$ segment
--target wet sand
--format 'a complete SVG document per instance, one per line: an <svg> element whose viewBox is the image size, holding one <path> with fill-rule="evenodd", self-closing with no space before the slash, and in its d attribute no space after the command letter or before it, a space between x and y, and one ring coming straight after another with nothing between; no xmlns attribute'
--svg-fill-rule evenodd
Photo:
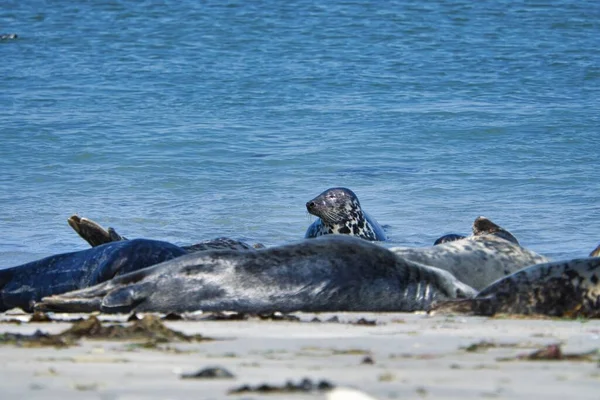
<svg viewBox="0 0 600 400"><path fill-rule="evenodd" d="M130 342L83 339L75 346L59 349L51 347L26 348L9 345L0 345L0 399L172 399L325 398L326 393L321 391L297 394L283 393L259 393L229 394L231 390L246 385L283 385L289 380L298 383L305 377L316 383L323 380L337 386L356 388L378 399L476 399L487 398L510 399L597 399L600 388L600 320L514 319L396 313L347 313L297 314L301 322L252 319L240 321L162 321L170 328L189 334L201 334L217 340L194 343L171 342L148 349ZM58 333L70 327L69 322L29 323L18 324L6 322L26 316L0 314L0 335L7 332L29 334L39 329L45 332ZM580 359L534 361L515 357L528 355L551 344L559 344L563 353L591 353ZM235 376L229 379L182 379L181 375L198 371L208 367L223 367ZM101 320L124 321L127 316L101 316ZM336 316L339 322L311 322L315 316L324 321ZM367 324L353 324L362 318ZM65 319L61 314L54 319Z"/></svg>

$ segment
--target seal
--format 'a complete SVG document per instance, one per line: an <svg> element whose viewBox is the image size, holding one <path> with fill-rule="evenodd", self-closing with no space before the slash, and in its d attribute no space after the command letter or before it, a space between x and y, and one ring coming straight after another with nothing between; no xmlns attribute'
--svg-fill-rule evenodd
<svg viewBox="0 0 600 400"><path fill-rule="evenodd" d="M489 234L497 236L514 243L519 244L519 243L515 236L511 233L493 222L487 218L479 215L475 220L472 227L472 236L479 236ZM467 237L459 234L447 234L435 240L434 245L435 245L463 239Z"/></svg>
<svg viewBox="0 0 600 400"><path fill-rule="evenodd" d="M72 312L102 311L108 313L143 312L231 311L257 313L305 311L310 312L341 311L410 311L426 309L434 300L473 297L477 292L459 281L446 271L402 259L383 247L355 237L344 235L326 235L320 238L254 251L213 250L189 254L157 265L121 276L89 288L45 298L36 306L38 310Z"/></svg>
<svg viewBox="0 0 600 400"><path fill-rule="evenodd" d="M11 308L19 307L27 311L31 310L32 302L38 301L43 297L66 292L91 286L108 280L114 277L154 265L186 254L185 250L170 243L143 239L125 241L119 241L106 244L80 251L55 255L22 265L0 270L0 312Z"/></svg>
<svg viewBox="0 0 600 400"><path fill-rule="evenodd" d="M432 311L441 311L464 312L489 316L499 313L520 314L541 314L550 316L574 318L578 317L595 318L600 317L600 257L590 257L564 261L551 262L531 266L516 272L493 283L481 291L475 298L450 302L443 302L432 307Z"/></svg>
<svg viewBox="0 0 600 400"><path fill-rule="evenodd" d="M458 234L447 234L442 236L435 240L434 245L434 246L437 245L445 243L459 240L467 238L466 237L466 236Z"/></svg>
<svg viewBox="0 0 600 400"><path fill-rule="evenodd" d="M509 232L483 217L478 217L474 224L474 235L462 239L422 248L392 247L390 250L405 259L446 270L453 274L456 278L479 291L496 280L513 273L527 266L550 261L549 259L523 247L514 241L510 241L504 238L512 236Z"/></svg>
<svg viewBox="0 0 600 400"><path fill-rule="evenodd" d="M600 244L588 255L591 257L600 257Z"/></svg>
<svg viewBox="0 0 600 400"><path fill-rule="evenodd" d="M305 234L305 238L312 238L329 234L343 234L355 236L372 241L385 241L387 238L383 228L361 208L360 203L356 195L350 189L338 187L340 188L331 188L323 192L318 196L306 203L306 207L309 213L319 218L311 224Z"/></svg>
<svg viewBox="0 0 600 400"><path fill-rule="evenodd" d="M84 218L77 215L73 215L68 218L68 223L78 234L82 238L86 241L93 247L108 243L117 241L128 240L127 238L117 233L114 228L110 227L106 229L91 219ZM181 246L187 253L215 249L252 250L256 248L264 248L264 245L258 243L251 246L244 242L224 237L220 237L215 239L207 240L188 246Z"/></svg>

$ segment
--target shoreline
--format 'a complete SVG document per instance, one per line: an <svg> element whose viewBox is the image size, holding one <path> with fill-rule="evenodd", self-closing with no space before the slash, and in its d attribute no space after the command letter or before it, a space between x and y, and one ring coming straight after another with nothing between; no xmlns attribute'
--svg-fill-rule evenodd
<svg viewBox="0 0 600 400"><path fill-rule="evenodd" d="M133 341L80 340L78 345L59 349L50 347L24 348L8 345L0 345L0 392L7 398L117 399L242 398L264 398L261 393L228 394L231 390L247 385L284 385L288 380L298 384L304 377L316 382L324 380L336 386L355 388L377 399L398 398L472 399L479 398L562 398L595 399L600 381L600 320L576 320L474 317L457 315L429 315L421 313L293 313L300 321L278 321L257 319L220 321L162 321L167 327L188 334L201 334L216 340L196 343L167 343L151 348L138 347ZM39 330L51 333L61 332L73 325L65 320L85 316L58 314L50 316L58 322L7 324L6 319L28 319L26 315L0 314L0 335L7 332L29 334ZM564 354L589 354L582 360L539 360L515 359L556 343ZM234 375L233 379L182 379L180 375L193 373L208 367L222 367ZM309 393L293 394L293 398L325 398L325 392L313 391ZM124 322L127 315L100 315L99 320ZM290 393L270 393L268 399L290 398ZM339 322L326 322L335 316ZM311 322L315 317L324 322Z"/></svg>

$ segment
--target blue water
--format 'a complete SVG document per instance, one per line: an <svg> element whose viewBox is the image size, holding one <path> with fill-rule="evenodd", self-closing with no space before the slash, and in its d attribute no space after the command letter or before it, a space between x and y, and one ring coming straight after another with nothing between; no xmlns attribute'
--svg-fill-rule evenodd
<svg viewBox="0 0 600 400"><path fill-rule="evenodd" d="M0 266L8 266L56 253L88 247L65 223L73 212L112 227L127 237L148 237L186 244L222 235L272 245L300 239L314 218L306 213L305 202L331 186L345 186L355 190L366 210L389 229L390 244L423 246L447 232L468 233L475 217L483 214L513 232L525 246L555 258L585 256L600 240L600 160L600 4L597 0L529 1L328 1L322 0L274 1L88 1L58 2L3 0L0 6L0 32L19 34L19 39L0 41Z"/></svg>

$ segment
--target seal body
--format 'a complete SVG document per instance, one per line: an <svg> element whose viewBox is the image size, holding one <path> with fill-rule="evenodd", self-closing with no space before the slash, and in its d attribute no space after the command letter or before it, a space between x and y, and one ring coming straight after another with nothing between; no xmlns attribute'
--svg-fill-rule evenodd
<svg viewBox="0 0 600 400"><path fill-rule="evenodd" d="M81 251L56 255L22 265L0 270L0 311L16 307L26 310L30 310L33 302L38 301L43 297L66 292L91 286L123 274L141 269L186 254L185 250L170 243L143 239L113 242Z"/></svg>
<svg viewBox="0 0 600 400"><path fill-rule="evenodd" d="M496 224L487 218L479 215L475 220L472 227L472 236L490 235L494 235L514 243L519 245L519 243L515 236L507 230ZM458 240L464 239L467 237L459 234L447 234L435 240L434 245L445 243Z"/></svg>
<svg viewBox="0 0 600 400"><path fill-rule="evenodd" d="M589 318L600 317L600 257L591 257L564 261L545 263L531 266L501 279L493 283L481 291L474 299L443 303L435 307L434 310L449 311L470 312L480 315L493 315L497 313L524 314L541 314L559 317L576 317L580 316Z"/></svg>
<svg viewBox="0 0 600 400"><path fill-rule="evenodd" d="M466 237L466 236L458 234L446 234L435 240L434 245L438 245L444 243L446 243L463 239L467 238Z"/></svg>
<svg viewBox="0 0 600 400"><path fill-rule="evenodd" d="M312 312L333 311L409 311L426 309L434 300L462 297L473 297L477 292L455 279L448 272L399 258L393 252L364 240L344 235L328 235L320 238L282 246L253 251L214 250L189 254L146 269L124 275L90 288L46 298L39 304L38 309L71 312L88 312L96 310L109 313L139 311L169 312L204 311L233 311L250 313L308 311Z"/></svg>
<svg viewBox="0 0 600 400"><path fill-rule="evenodd" d="M77 232L79 236L89 243L93 247L112 242L128 240L127 238L117 233L114 228L110 227L106 229L94 221L89 219L80 217L77 215L72 215L68 220L68 224ZM257 248L265 247L261 244L249 245L244 242L224 237L208 240L187 246L180 246L188 253L213 249L253 250Z"/></svg>
<svg viewBox="0 0 600 400"><path fill-rule="evenodd" d="M549 259L519 245L492 234L473 236L462 239L428 247L419 248L394 247L389 249L399 256L405 259L446 270L453 274L457 279L474 288L480 290L496 280L508 275L522 268L535 264L548 262Z"/></svg>
<svg viewBox="0 0 600 400"><path fill-rule="evenodd" d="M386 240L386 235L383 229L375 220L362 210L360 203L357 197L350 189L344 188L332 188L325 191L318 196L306 203L307 210L311 214L319 217L308 229L304 238L312 238L329 234L342 234L360 237L360 238L373 241L382 241Z"/></svg>

